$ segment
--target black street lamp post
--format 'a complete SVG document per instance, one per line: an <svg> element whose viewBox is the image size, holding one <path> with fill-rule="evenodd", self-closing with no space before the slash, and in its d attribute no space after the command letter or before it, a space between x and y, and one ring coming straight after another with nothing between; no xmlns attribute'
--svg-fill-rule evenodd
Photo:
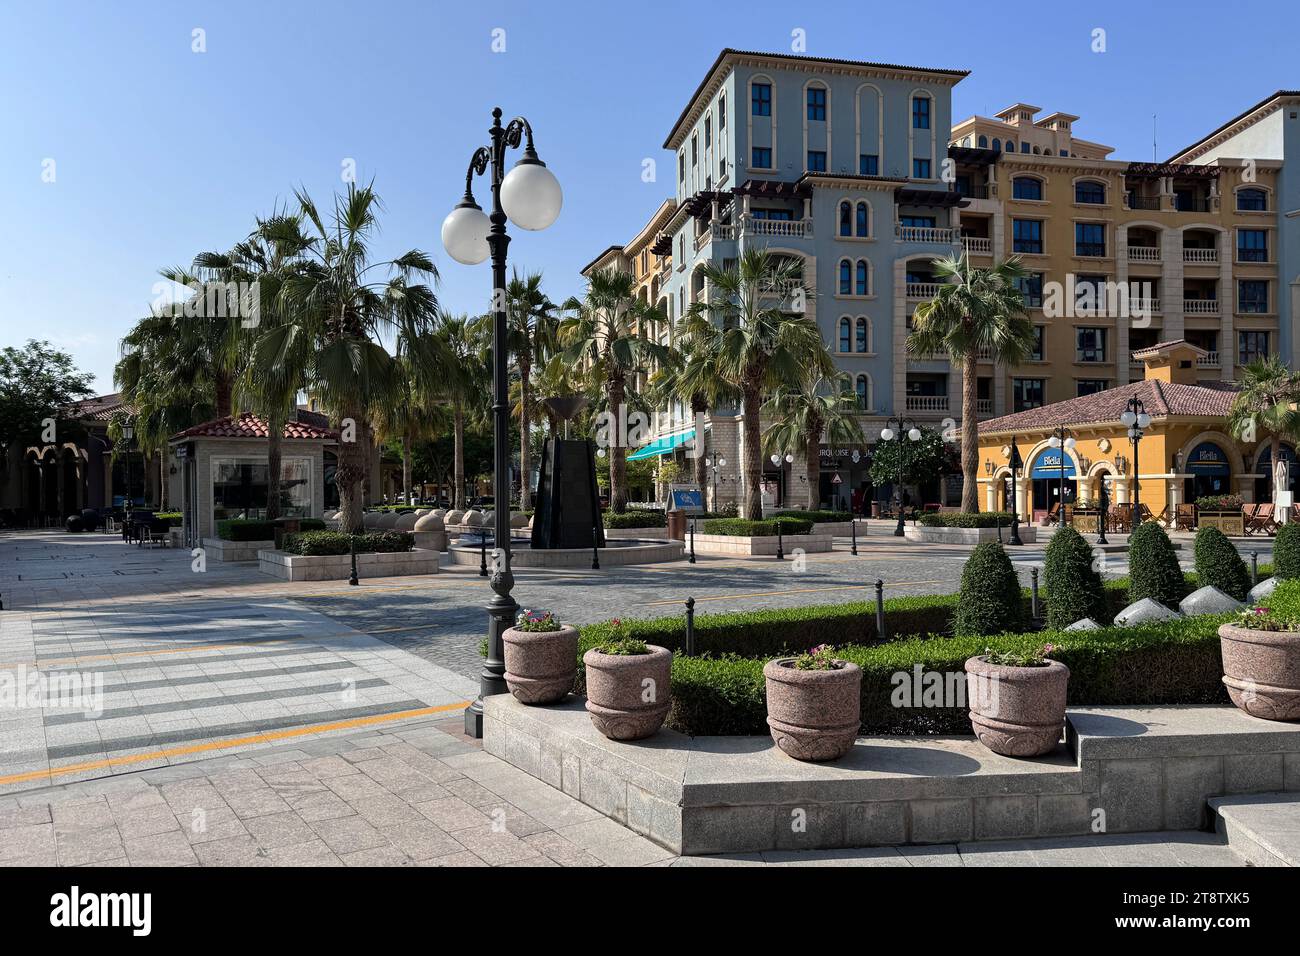
<svg viewBox="0 0 1300 956"><path fill-rule="evenodd" d="M1139 444L1145 430L1151 424L1151 418L1145 409L1144 403L1135 395L1129 400L1120 418L1121 422L1128 430L1128 435L1132 442L1133 460L1133 477L1132 530L1135 530L1141 518L1139 475L1140 471Z"/></svg>
<svg viewBox="0 0 1300 956"><path fill-rule="evenodd" d="M465 733L476 738L482 736L483 698L505 692L503 632L513 625L519 607L511 595L514 580L510 565L510 519L508 331L505 301L507 250L510 238L506 231L507 218L526 230L543 230L557 219L562 203L560 184L540 160L534 147L532 127L520 116L503 127L501 108L494 108L489 145L475 150L467 171L464 197L442 223L442 244L454 260L471 266L492 257L494 494L494 561L489 583L494 595L488 606L488 653L480 679L480 695L465 712ZM473 176L490 173L492 214L485 214L472 195ZM505 170L506 151L519 146L524 143L524 155L507 174Z"/></svg>
<svg viewBox="0 0 1300 956"><path fill-rule="evenodd" d="M1077 443L1069 429L1061 424L1049 440L1049 446L1059 451L1059 482L1058 499L1059 503L1058 522L1058 527L1064 527L1066 523L1066 484L1065 465L1067 454L1075 448Z"/></svg>
<svg viewBox="0 0 1300 956"><path fill-rule="evenodd" d="M131 446L134 436L134 425L128 420L122 427L122 434L125 444L125 460L124 464L125 478L125 512L128 518L132 509L133 499L131 487Z"/></svg>
<svg viewBox="0 0 1300 956"><path fill-rule="evenodd" d="M1008 544L1019 547L1023 544L1019 532L1019 480L1018 473L1023 467L1023 460L1013 436L1009 458L1009 464L1011 471L1012 493L1012 520Z"/></svg>
<svg viewBox="0 0 1300 956"><path fill-rule="evenodd" d="M880 434L881 441L893 441L896 435L899 443L898 452L898 472L896 493L898 505L898 522L893 536L901 537L905 535L903 504L904 464L904 447L902 443L905 436L913 442L920 440L922 434L912 419L899 415L892 418L887 418L885 427ZM891 426L897 423L897 433Z"/></svg>

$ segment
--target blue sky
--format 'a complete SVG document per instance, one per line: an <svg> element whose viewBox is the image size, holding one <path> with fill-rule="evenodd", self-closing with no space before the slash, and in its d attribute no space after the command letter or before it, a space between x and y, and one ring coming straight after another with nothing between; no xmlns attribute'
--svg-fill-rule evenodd
<svg viewBox="0 0 1300 956"><path fill-rule="evenodd" d="M1148 160L1152 154L1152 113L1157 114L1161 159L1279 88L1300 87L1294 54L1300 7L1288 4L1239 16L1220 3L1183 2L1175 14L1147 4L928 4L862 2L624 3L229 0L219 2L0 0L0 190L6 227L0 231L0 346L44 337L69 350L108 392L119 337L149 306L159 266L188 263L196 251L228 248L300 184L321 202L339 187L343 161L354 159L360 180L373 179L388 208L376 254L392 255L416 245L433 254L442 272L439 296L452 311L481 311L488 294L488 266L462 267L443 254L438 237L441 220L460 195L467 158L484 137L494 104L533 121L540 154L565 185L562 219L546 233L514 233L512 263L543 272L555 299L580 291L579 269L607 245L628 239L671 190L671 157L659 147L672 123L722 46L789 52L792 30L805 30L808 54L972 70L954 92L954 117L995 111L1018 100L1078 114L1077 135L1117 146L1114 158ZM641 181L642 161L659 161L659 183ZM1095 28L1106 30L1106 53L1091 52ZM193 30L205 30L206 53L191 52ZM505 53L492 52L492 30L505 30ZM54 160L55 182L41 181L48 159Z"/></svg>

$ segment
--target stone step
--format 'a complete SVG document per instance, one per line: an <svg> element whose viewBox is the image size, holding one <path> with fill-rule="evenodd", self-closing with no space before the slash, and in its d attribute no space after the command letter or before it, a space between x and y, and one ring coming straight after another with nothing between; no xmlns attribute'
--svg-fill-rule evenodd
<svg viewBox="0 0 1300 956"><path fill-rule="evenodd" d="M1300 867L1300 793L1264 793L1260 794L1215 797L1208 800L1214 815L1215 829L1226 838L1230 848L1256 866L1281 867Z"/></svg>

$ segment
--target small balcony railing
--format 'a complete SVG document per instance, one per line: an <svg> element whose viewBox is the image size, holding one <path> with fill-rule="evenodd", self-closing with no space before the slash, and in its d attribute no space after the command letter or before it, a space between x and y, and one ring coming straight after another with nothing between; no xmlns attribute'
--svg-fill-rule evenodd
<svg viewBox="0 0 1300 956"><path fill-rule="evenodd" d="M1202 358L1197 358L1196 363L1197 367L1206 368L1216 368L1220 366L1220 360L1218 351L1210 351L1208 355Z"/></svg>
<svg viewBox="0 0 1300 956"><path fill-rule="evenodd" d="M923 283L909 282L906 286L906 298L911 299L927 300L931 299L938 294L941 284L928 282Z"/></svg>
<svg viewBox="0 0 1300 956"><path fill-rule="evenodd" d="M1144 210L1157 211L1161 209L1161 196L1141 196L1130 194L1126 198L1128 208L1135 210Z"/></svg>
<svg viewBox="0 0 1300 956"><path fill-rule="evenodd" d="M929 412L947 412L949 405L949 399L947 395L937 396L907 395L906 400L906 411Z"/></svg>
<svg viewBox="0 0 1300 956"><path fill-rule="evenodd" d="M955 230L951 228L907 226L897 225L895 230L898 238L906 242L950 244L954 242L956 238Z"/></svg>
<svg viewBox="0 0 1300 956"><path fill-rule="evenodd" d="M992 240L988 237L975 237L962 237L961 241L964 252L970 255L992 255Z"/></svg>
<svg viewBox="0 0 1300 956"><path fill-rule="evenodd" d="M992 415L994 406L993 399L989 398L976 398L977 414L984 415Z"/></svg>
<svg viewBox="0 0 1300 956"><path fill-rule="evenodd" d="M1161 300L1158 298L1147 298L1131 297L1129 300L1129 308L1131 312L1158 313L1162 312L1161 305Z"/></svg>
<svg viewBox="0 0 1300 956"><path fill-rule="evenodd" d="M810 238L813 234L812 220L802 220L759 219L746 215L742 220L742 234L773 236L793 238Z"/></svg>
<svg viewBox="0 0 1300 956"><path fill-rule="evenodd" d="M1218 299L1184 299L1183 304L1183 314L1204 315L1218 315L1220 310Z"/></svg>
<svg viewBox="0 0 1300 956"><path fill-rule="evenodd" d="M1131 262L1153 262L1157 263L1161 261L1161 248L1158 246L1138 246L1130 245L1126 247L1126 257Z"/></svg>
<svg viewBox="0 0 1300 956"><path fill-rule="evenodd" d="M1216 264L1219 260L1217 248L1197 248L1185 247L1183 250L1183 260L1185 263L1200 264Z"/></svg>

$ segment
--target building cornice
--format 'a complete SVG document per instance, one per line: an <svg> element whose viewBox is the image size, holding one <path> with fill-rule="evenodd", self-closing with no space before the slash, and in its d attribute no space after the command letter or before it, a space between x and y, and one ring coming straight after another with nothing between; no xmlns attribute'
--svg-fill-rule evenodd
<svg viewBox="0 0 1300 956"><path fill-rule="evenodd" d="M1279 90L1225 123L1205 137L1171 156L1166 162L1173 163L1187 163L1204 154L1266 118L1284 107L1300 105L1300 91L1292 90Z"/></svg>

